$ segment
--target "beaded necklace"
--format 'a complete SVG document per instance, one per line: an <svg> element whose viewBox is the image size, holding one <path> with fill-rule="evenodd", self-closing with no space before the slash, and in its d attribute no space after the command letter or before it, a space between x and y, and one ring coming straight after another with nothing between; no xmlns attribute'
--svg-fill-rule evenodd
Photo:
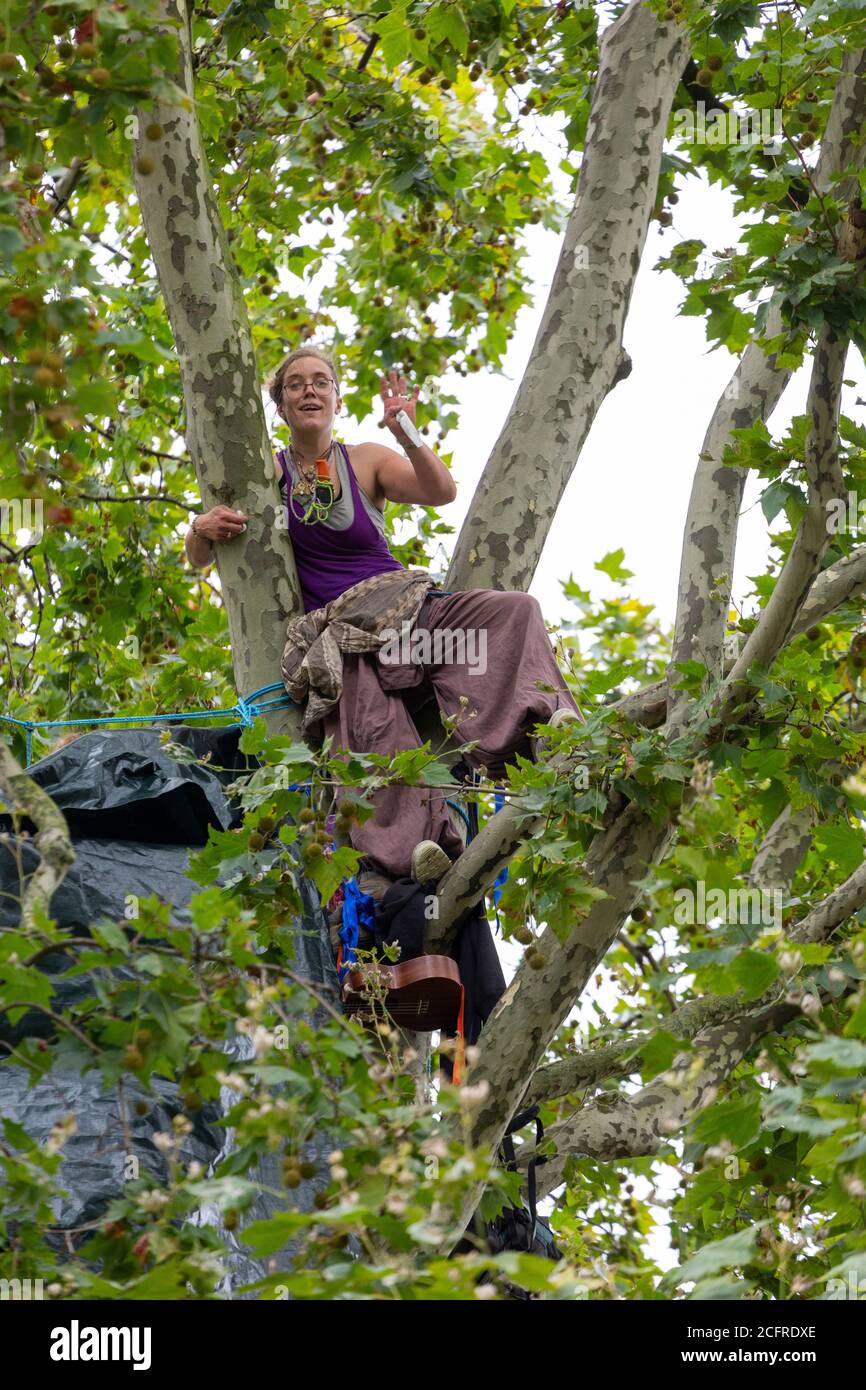
<svg viewBox="0 0 866 1390"><path fill-rule="evenodd" d="M292 487L289 500L292 513L296 520L308 524L327 519L335 500L335 486L330 473L330 457L336 446L336 441L332 440L325 456L316 459L311 471L306 471L300 459L296 457L293 447L289 445L289 453L299 475Z"/></svg>

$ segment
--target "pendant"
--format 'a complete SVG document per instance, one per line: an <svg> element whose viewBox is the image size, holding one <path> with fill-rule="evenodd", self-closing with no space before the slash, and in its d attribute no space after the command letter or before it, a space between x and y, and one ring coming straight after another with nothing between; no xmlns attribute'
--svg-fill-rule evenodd
<svg viewBox="0 0 866 1390"><path fill-rule="evenodd" d="M293 486L291 495L294 502L303 510L299 519L308 524L318 521L325 521L333 505L335 488L331 476L327 459L321 458L315 461L316 477L304 475Z"/></svg>

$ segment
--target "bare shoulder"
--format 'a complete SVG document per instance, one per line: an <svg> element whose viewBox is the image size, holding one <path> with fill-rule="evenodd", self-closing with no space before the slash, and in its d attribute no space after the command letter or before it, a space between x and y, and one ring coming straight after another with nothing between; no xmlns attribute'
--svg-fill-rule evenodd
<svg viewBox="0 0 866 1390"><path fill-rule="evenodd" d="M383 459L393 455L397 457L401 457L396 451L378 442L367 442L346 446L354 463L363 465L368 464L374 465Z"/></svg>
<svg viewBox="0 0 866 1390"><path fill-rule="evenodd" d="M387 499L379 481L379 471L383 463L394 452L379 443L369 442L346 446L353 470L358 481L368 496L380 510L384 508Z"/></svg>

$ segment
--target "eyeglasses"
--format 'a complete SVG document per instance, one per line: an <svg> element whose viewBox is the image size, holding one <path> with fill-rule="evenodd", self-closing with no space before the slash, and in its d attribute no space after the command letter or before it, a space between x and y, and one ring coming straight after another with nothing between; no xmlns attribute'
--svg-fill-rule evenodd
<svg viewBox="0 0 866 1390"><path fill-rule="evenodd" d="M305 389L307 385L311 385L318 394L324 394L330 392L331 388L336 385L332 378L323 375L319 375L308 381L302 378L294 377L284 382L284 390L293 395L299 394Z"/></svg>

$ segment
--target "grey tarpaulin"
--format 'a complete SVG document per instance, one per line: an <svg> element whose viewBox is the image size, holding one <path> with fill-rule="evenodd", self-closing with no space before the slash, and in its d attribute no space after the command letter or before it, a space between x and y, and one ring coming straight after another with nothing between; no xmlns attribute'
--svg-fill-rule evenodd
<svg viewBox="0 0 866 1390"><path fill-rule="evenodd" d="M239 809L228 800L224 786L251 765L238 748L239 727L208 729L174 726L171 740L209 757L213 767L174 761L163 748L158 729L95 732L79 737L28 770L66 814L77 858L52 900L51 913L58 925L75 935L86 935L90 924L102 917L121 920L130 895L157 895L182 913L197 887L186 875L190 851L206 842L209 825L225 829L239 822ZM153 1142L154 1133L170 1128L172 1116L180 1110L176 1084L157 1078L149 1095L131 1078L105 1091L97 1071L79 1075L60 1060L42 1081L30 1088L27 1071L10 1060L0 1063L0 1114L16 1121L40 1141L70 1112L76 1114L77 1132L64 1146L60 1179L67 1193L55 1212L58 1226L70 1231L98 1218L122 1188L127 1151L123 1124L131 1134L133 1155L142 1167L163 1178L166 1162ZM301 880L305 911L296 933L295 969L338 1001L338 987L325 919L311 884ZM17 855L27 876L39 861L31 842L10 839L0 846L0 926L15 926L21 889ZM206 1107L196 1115L183 1155L210 1166L232 1151L232 1134L216 1124L218 1109ZM65 980L61 974L69 959L59 952L43 959L39 966L55 981L54 1009L61 1009L90 993L92 986L86 976ZM0 1056L26 1036L50 1036L52 1021L35 1009L12 1025L0 1014ZM243 1251L241 1229L225 1235L234 1249L224 1292L263 1276L268 1268ZM281 1188L278 1158L268 1158L248 1177L267 1186ZM263 1192L244 1223L271 1214L281 1203ZM316 1181L304 1183L292 1193L292 1206L311 1209ZM306 1156L320 1159L332 1146L324 1135ZM247 1041L240 1037L228 1046L231 1054L242 1058ZM135 1104L146 1099L152 1108L143 1117L135 1114ZM0 814L0 830L11 832L11 817ZM219 1221L216 1213L202 1212L200 1221Z"/></svg>

